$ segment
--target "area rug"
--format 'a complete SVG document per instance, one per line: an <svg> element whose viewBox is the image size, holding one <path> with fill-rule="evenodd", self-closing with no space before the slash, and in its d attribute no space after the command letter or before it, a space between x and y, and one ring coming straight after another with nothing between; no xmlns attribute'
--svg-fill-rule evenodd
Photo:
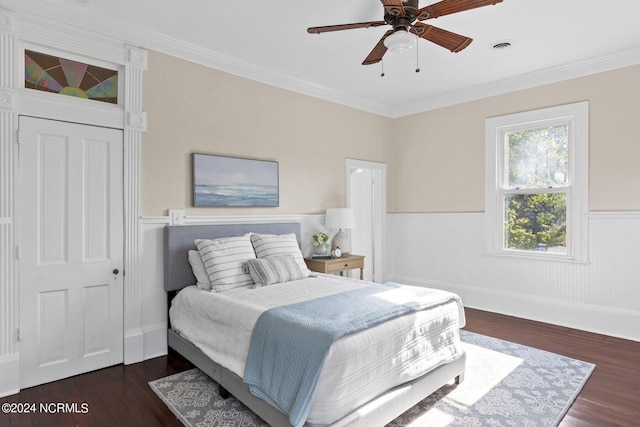
<svg viewBox="0 0 640 427"><path fill-rule="evenodd" d="M455 426L476 427L488 426L499 427L510 427L557 426L573 403L594 369L596 365L537 349L461 330L461 336L467 355L467 367L464 381L459 385L446 385L410 409L390 423L387 427L412 426L447 427ZM263 421L233 397L225 400L218 395L218 385L197 368L151 382L150 386L182 423L189 427L214 426L242 427L267 426Z"/></svg>

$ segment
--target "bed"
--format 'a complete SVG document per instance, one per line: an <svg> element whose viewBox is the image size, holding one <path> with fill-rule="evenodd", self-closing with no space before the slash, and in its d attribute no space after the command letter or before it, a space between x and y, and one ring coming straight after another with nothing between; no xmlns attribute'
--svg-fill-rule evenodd
<svg viewBox="0 0 640 427"><path fill-rule="evenodd" d="M272 426L291 426L289 417L252 393L242 377L242 370L245 360L237 355L218 355L215 342L203 342L202 335L187 331L188 317L198 318L195 314L186 314L202 301L206 301L211 293L199 290L192 286L196 281L188 257L189 250L195 250L195 239L217 239L243 235L250 233L277 235L294 234L299 246L300 238L300 223L256 223L243 224L169 226L165 227L164 246L164 287L167 292L172 313L168 333L168 345L220 384L222 391L230 393ZM427 372L390 386L374 374L371 387L357 385L362 389L370 389L373 394L362 401L348 395L343 399L328 392L333 386L330 359L340 359L337 342L336 349L327 360L318 384L319 391L313 401L311 412L305 426L314 427L324 425L337 426L383 426L444 385L452 381L461 382L464 376L465 355L460 347L446 357L446 362L438 362ZM250 308L258 301L271 301L271 292L286 292L289 299L285 302L297 301L300 286L306 285L304 293L312 293L319 289L338 289L343 285L355 289L364 286L364 282L313 273L310 277L290 283L284 283L262 288L252 294L242 289L234 289L224 293L231 305L235 299ZM349 339L371 341L370 330L350 335ZM408 315L392 322L417 322ZM354 385L359 381L365 381L367 374L354 375ZM360 344L350 344L357 347L346 347L344 351L357 353ZM217 324L215 319L211 326L222 331L230 326ZM348 383L343 374L333 374ZM352 406L340 407L343 401ZM203 322L199 320L193 323L201 326ZM242 359L240 364L233 359ZM341 338L340 345L347 340ZM389 326L377 325L382 329ZM246 320L233 320L242 323ZM225 347L221 341L219 347ZM180 309L181 305L189 308Z"/></svg>

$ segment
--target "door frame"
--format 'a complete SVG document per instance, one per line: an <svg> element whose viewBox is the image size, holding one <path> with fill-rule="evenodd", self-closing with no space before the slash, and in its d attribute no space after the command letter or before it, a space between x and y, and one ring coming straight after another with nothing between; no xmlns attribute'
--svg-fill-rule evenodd
<svg viewBox="0 0 640 427"><path fill-rule="evenodd" d="M141 145L142 135L146 130L146 115L143 109L142 88L143 74L147 67L147 51L136 46L128 45L126 41L106 36L26 10L13 11L0 7L0 44L8 48L0 50L0 101L0 155L7 160L0 173L0 242L0 265L4 266L0 281L0 397L19 392L19 286L18 261L20 240L18 207L20 194L17 177L19 143L18 128L20 115L114 128L124 130L123 176L124 182L124 298L124 360L126 365L144 360L144 336L141 317L142 283L139 271L141 266L139 219ZM117 67L121 90L117 105L32 90L24 87L24 48L100 66Z"/></svg>
<svg viewBox="0 0 640 427"><path fill-rule="evenodd" d="M371 264L377 266L375 270L375 280L382 283L385 279L385 268L386 228L387 192L387 166L385 163L352 159L347 158L345 164L346 202L346 207L353 207L352 202L351 177L353 169L362 169L375 170L381 172L381 181L379 189L374 188L375 192L374 198L376 195L381 199L377 210L374 214L376 218L380 221L380 227L382 231L380 236L374 236L374 241L373 247L374 259ZM374 242L379 240L379 245Z"/></svg>

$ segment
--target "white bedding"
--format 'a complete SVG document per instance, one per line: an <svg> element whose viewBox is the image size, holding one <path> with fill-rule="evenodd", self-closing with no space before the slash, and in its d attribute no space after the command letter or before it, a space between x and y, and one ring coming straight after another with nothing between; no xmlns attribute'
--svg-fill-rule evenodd
<svg viewBox="0 0 640 427"><path fill-rule="evenodd" d="M459 357L462 352L458 330L465 324L464 313L460 300L456 297L451 302L423 311L404 316L363 331L342 338L333 345L326 359L307 422L311 424L323 425L336 421L386 390L416 378L441 365ZM242 377L254 324L262 312L273 307L294 303L369 285L371 283L330 275L318 274L305 279L253 289L238 288L219 293L212 293L193 286L183 289L173 301L170 313L172 327L204 352L208 357ZM441 292L418 287L410 287L417 292Z"/></svg>

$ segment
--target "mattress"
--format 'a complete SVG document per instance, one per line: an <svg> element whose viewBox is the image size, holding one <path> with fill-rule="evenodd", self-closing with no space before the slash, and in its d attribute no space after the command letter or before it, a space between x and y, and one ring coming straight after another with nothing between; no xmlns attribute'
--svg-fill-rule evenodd
<svg viewBox="0 0 640 427"><path fill-rule="evenodd" d="M459 328L464 326L464 312L459 299L453 293L450 301L419 312L409 314L342 338L333 345L327 356L315 394L307 422L313 425L330 424L387 390L421 376L433 369L458 358L463 353L459 337ZM209 357L239 376L243 375L253 327L261 313L270 308L299 302L366 286L372 283L331 275L316 274L305 279L252 289L238 288L215 294L193 286L185 288L174 298L170 311L170 318L173 329L195 345ZM429 292L425 288L409 287L416 292Z"/></svg>

